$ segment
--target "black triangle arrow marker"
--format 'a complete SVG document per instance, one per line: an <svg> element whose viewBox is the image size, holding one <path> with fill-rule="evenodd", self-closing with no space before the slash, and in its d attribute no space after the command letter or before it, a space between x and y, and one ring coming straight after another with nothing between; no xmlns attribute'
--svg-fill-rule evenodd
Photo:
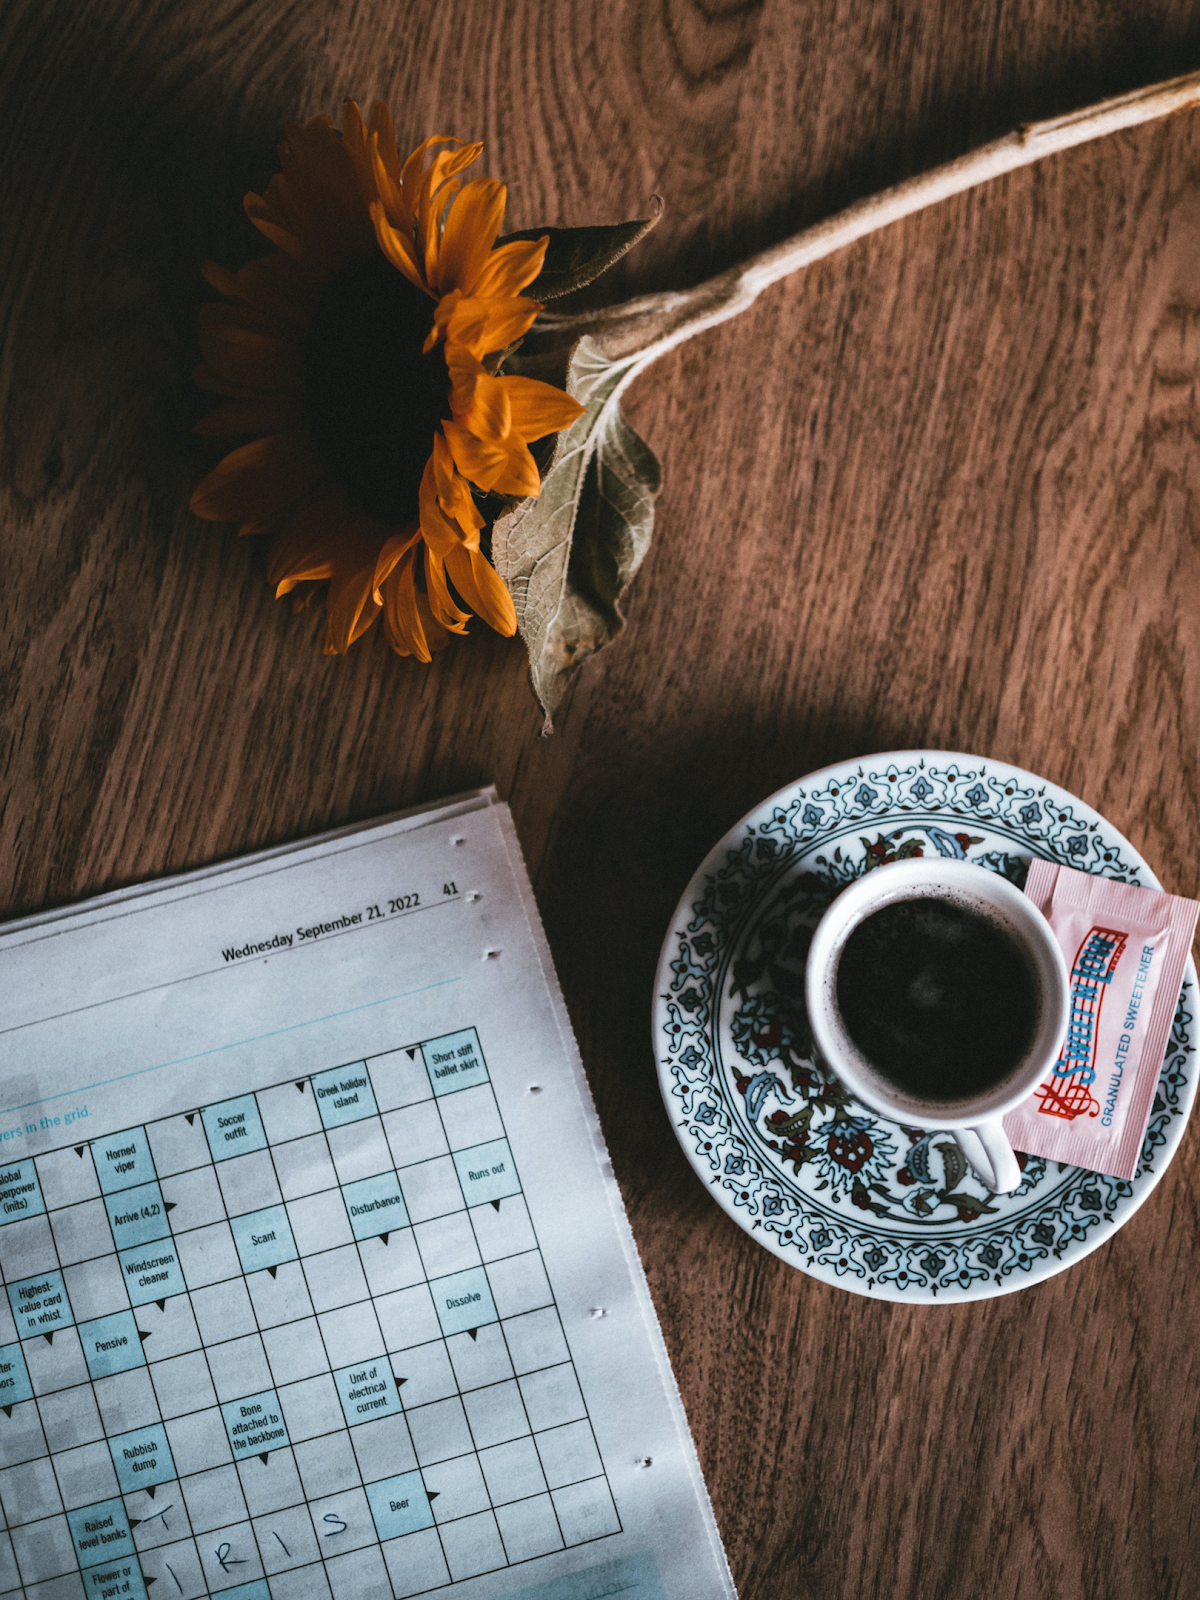
<svg viewBox="0 0 1200 1600"><path fill-rule="evenodd" d="M305 1088L305 1080L296 1081L296 1086L299 1092L303 1093Z"/></svg>
<svg viewBox="0 0 1200 1600"><path fill-rule="evenodd" d="M127 1525L131 1530L140 1524L143 1519L131 1518L127 1518Z"/></svg>
<svg viewBox="0 0 1200 1600"><path fill-rule="evenodd" d="M186 1114L186 1119L189 1125L190 1126L194 1125L194 1121L196 1113L192 1113Z"/></svg>
<svg viewBox="0 0 1200 1600"><path fill-rule="evenodd" d="M415 1046L414 1048L408 1049L406 1053L409 1055L410 1060L415 1060L416 1048Z"/></svg>
<svg viewBox="0 0 1200 1600"><path fill-rule="evenodd" d="M149 1332L139 1330L139 1335L140 1341L144 1343L148 1338L152 1336Z"/></svg>
<svg viewBox="0 0 1200 1600"><path fill-rule="evenodd" d="M399 1377L395 1377L397 1389L409 1380L407 1378Z"/></svg>
<svg viewBox="0 0 1200 1600"><path fill-rule="evenodd" d="M144 1587L148 1589L150 1587L159 1580L156 1576L151 1576L144 1578Z"/></svg>
<svg viewBox="0 0 1200 1600"><path fill-rule="evenodd" d="M43 1336L48 1344L52 1345L54 1335L53 1332L47 1332Z"/></svg>
<svg viewBox="0 0 1200 1600"><path fill-rule="evenodd" d="M269 1452L264 1452L259 1455L260 1462L264 1465L268 1463Z"/></svg>
<svg viewBox="0 0 1200 1600"><path fill-rule="evenodd" d="M473 1341L477 1340L478 1328L472 1328L467 1330L469 1335Z"/></svg>
<svg viewBox="0 0 1200 1600"><path fill-rule="evenodd" d="M86 1147L81 1145L81 1146L74 1147L78 1157L82 1159Z"/></svg>
<svg viewBox="0 0 1200 1600"><path fill-rule="evenodd" d="M164 1210L166 1214L169 1214L172 1210L177 1208L177 1203L164 1201Z"/></svg>
<svg viewBox="0 0 1200 1600"><path fill-rule="evenodd" d="M378 1237L385 1246L388 1244L389 1236L389 1232L383 1232Z"/></svg>
<svg viewBox="0 0 1200 1600"><path fill-rule="evenodd" d="M159 1299L155 1302L161 1312L165 1312L165 1298L163 1299Z"/></svg>
<svg viewBox="0 0 1200 1600"><path fill-rule="evenodd" d="M271 1266L267 1269L273 1280L276 1279L277 1270L277 1266Z"/></svg>
<svg viewBox="0 0 1200 1600"><path fill-rule="evenodd" d="M429 1491L427 1494L427 1500L430 1502L439 1497L440 1491Z"/></svg>
<svg viewBox="0 0 1200 1600"><path fill-rule="evenodd" d="M157 1486L151 1485L147 1487L145 1491L150 1498L154 1499Z"/></svg>
<svg viewBox="0 0 1200 1600"><path fill-rule="evenodd" d="M500 1210L501 1200L499 1199L494 1199L490 1202L496 1212Z"/></svg>
<svg viewBox="0 0 1200 1600"><path fill-rule="evenodd" d="M2 1408L6 1417L11 1418L13 1407L12 1405L4 1405Z"/></svg>

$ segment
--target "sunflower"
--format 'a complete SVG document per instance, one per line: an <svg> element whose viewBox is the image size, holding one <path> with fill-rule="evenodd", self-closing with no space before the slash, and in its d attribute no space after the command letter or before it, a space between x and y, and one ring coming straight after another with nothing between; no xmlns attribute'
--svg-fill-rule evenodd
<svg viewBox="0 0 1200 1600"><path fill-rule="evenodd" d="M506 186L492 179L461 179L483 147L443 136L427 139L401 164L389 111L377 102L366 125L356 104L347 101L340 134L327 116L287 129L280 167L263 195L246 195L246 214L278 251L233 273L206 262L203 275L226 298L201 309L199 384L226 398L196 429L201 434L254 436L223 459L196 488L190 506L203 519L239 522L241 534L276 534L267 572L277 597L291 593L296 610L326 599L325 653L342 653L380 617L393 650L426 661L465 628L472 611L504 636L517 629L512 598L480 547L484 496L537 496L541 479L528 444L571 424L583 408L554 385L498 372L503 354L527 332L542 306L519 293L540 273L548 238L495 245L506 203Z"/></svg>

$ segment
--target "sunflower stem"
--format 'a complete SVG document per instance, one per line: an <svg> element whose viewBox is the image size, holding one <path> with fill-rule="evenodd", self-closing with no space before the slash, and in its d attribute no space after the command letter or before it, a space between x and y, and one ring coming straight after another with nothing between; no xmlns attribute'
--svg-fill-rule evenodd
<svg viewBox="0 0 1200 1600"><path fill-rule="evenodd" d="M541 316L534 329L558 346L588 333L609 360L634 359L622 387L653 361L682 342L747 310L769 286L890 224L973 187L1067 149L1190 108L1200 102L1200 72L1195 72L1100 102L1073 113L1027 125L964 156L861 201L691 289L646 295L615 306L573 316Z"/></svg>

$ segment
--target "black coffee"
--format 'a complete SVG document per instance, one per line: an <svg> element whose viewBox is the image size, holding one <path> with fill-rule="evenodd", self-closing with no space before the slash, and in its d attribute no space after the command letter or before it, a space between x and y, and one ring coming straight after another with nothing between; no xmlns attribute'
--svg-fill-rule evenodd
<svg viewBox="0 0 1200 1600"><path fill-rule="evenodd" d="M843 947L836 973L837 1002L844 1026L857 1047L881 1075L914 1099L954 1102L983 1092L1000 1082L1027 1052L1038 1023L1039 985L1025 954L1004 928L950 900L923 897L892 902L866 917L852 932Z"/></svg>

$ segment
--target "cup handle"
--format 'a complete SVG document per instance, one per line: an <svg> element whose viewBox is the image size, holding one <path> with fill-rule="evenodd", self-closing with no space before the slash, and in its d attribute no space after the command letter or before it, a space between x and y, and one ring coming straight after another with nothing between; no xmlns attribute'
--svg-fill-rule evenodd
<svg viewBox="0 0 1200 1600"><path fill-rule="evenodd" d="M953 1136L975 1173L993 1193L1006 1193L1016 1189L1021 1181L1022 1175L1011 1145L998 1117L969 1128L952 1130Z"/></svg>

